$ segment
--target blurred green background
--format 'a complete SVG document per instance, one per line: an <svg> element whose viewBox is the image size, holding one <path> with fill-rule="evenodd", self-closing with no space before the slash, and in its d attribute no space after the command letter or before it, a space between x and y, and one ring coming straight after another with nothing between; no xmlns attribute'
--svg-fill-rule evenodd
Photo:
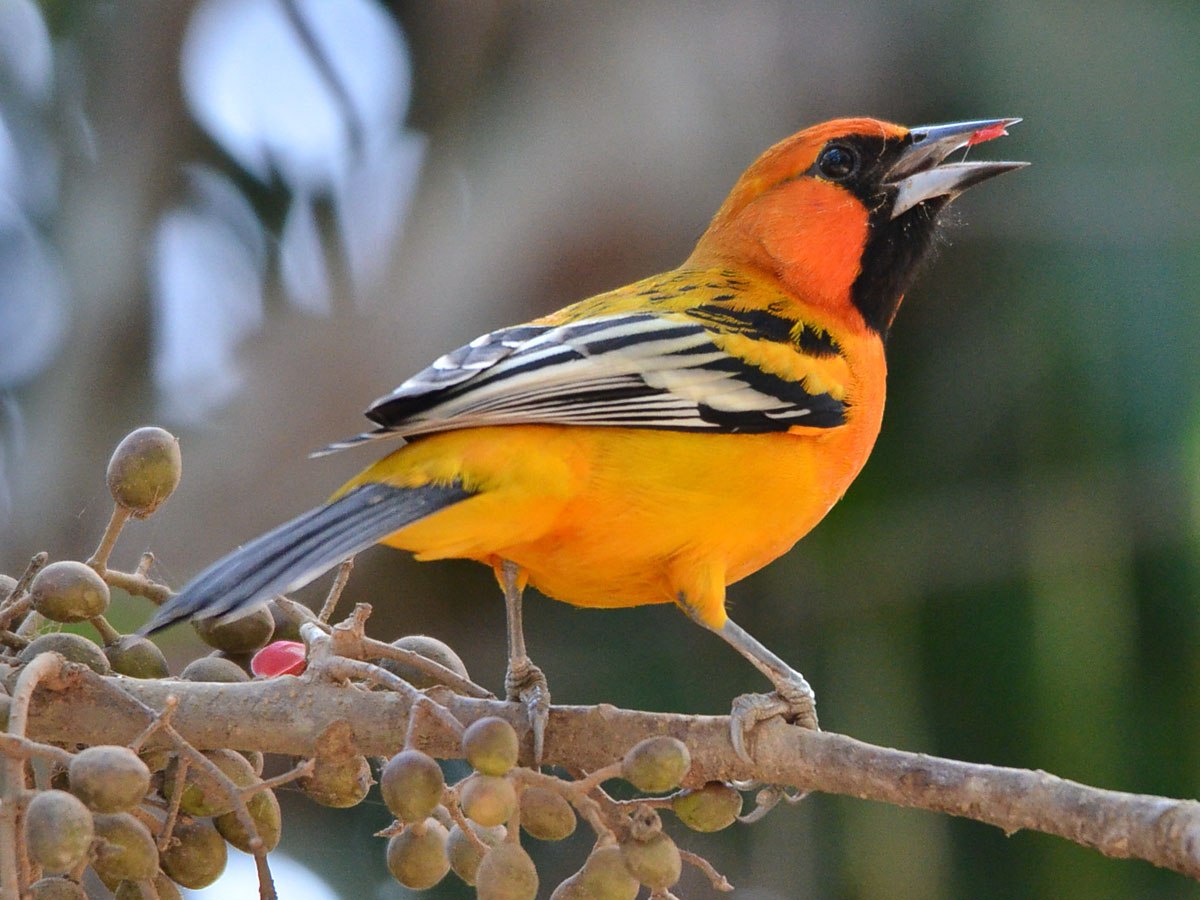
<svg viewBox="0 0 1200 900"><path fill-rule="evenodd" d="M378 8L404 31L413 87L403 127L424 136L423 159L403 228L373 249L380 272L347 300L348 273L318 188L314 206L332 287L322 316L290 298L276 252L297 187L281 177L256 178L195 123L180 87L181 51L192 3L44 1L56 75L45 99L22 101L8 60L0 113L37 124L29 158L53 154L55 186L26 219L57 262L58 336L3 386L1 569L15 576L33 551L81 559L91 551L110 510L102 474L110 449L135 425L171 426L183 443L184 482L162 511L124 536L114 562L131 568L143 548L155 550L159 576L178 586L219 554L313 504L371 458L371 450L310 461L308 451L360 429L359 410L439 354L481 333L679 263L741 170L766 146L805 125L836 116L864 113L910 124L1022 115L1011 136L972 153L1032 161L1031 168L980 188L957 203L943 252L906 300L890 342L889 406L877 450L844 501L791 554L730 591L737 619L805 673L818 691L823 726L882 744L983 762L1040 769L1108 788L1188 797L1200 793L1200 572L1197 543L1200 232L1196 126L1200 116L1200 3L1155 2L651 3L391 3ZM750 898L1200 898L1196 885L1142 863L1108 860L1060 840L841 798L815 796L754 826L680 839L716 864ZM200 162L223 174L249 202L262 230L261 303L224 362L237 373L222 401L189 410L189 387L168 396L154 375L164 345L150 250L165 212L187 204L189 167ZM735 694L764 687L740 657L669 608L584 612L534 597L527 604L526 636L559 701L721 714ZM375 604L374 634L432 633L457 648L478 680L499 687L503 669L503 606L489 572L467 563L425 564L379 549L361 557L347 595ZM285 845L348 897L404 897L383 870L383 806L327 814L297 800L285 827ZM32 328L9 283L0 287L0 356L12 357ZM581 843L537 849L545 885L568 874L586 853ZM678 894L710 897L710 889L689 872ZM124 599L127 624L146 616L144 601ZM187 629L174 636L181 659L193 650ZM428 897L467 896L448 882Z"/></svg>

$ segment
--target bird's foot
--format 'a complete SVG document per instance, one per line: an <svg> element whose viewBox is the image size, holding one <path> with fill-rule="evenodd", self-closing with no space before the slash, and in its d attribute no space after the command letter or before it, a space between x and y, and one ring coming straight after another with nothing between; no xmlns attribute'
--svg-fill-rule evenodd
<svg viewBox="0 0 1200 900"><path fill-rule="evenodd" d="M814 691L800 673L793 671L788 679L776 681L776 691L771 694L745 694L735 698L731 712L730 731L731 742L738 756L747 763L753 762L747 747L747 739L760 722L776 717L782 717L788 722L805 728L819 730Z"/></svg>
<svg viewBox="0 0 1200 900"><path fill-rule="evenodd" d="M547 680L543 672L526 656L510 659L505 679L507 699L512 702L521 702L527 709L532 734L533 746L534 766L539 768L543 756L545 732L548 721L551 701Z"/></svg>

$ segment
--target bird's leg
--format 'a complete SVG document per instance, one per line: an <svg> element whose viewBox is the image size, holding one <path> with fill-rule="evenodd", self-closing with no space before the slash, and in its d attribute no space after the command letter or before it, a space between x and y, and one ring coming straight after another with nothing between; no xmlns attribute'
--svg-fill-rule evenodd
<svg viewBox="0 0 1200 900"><path fill-rule="evenodd" d="M550 695L545 675L529 658L526 651L522 622L522 588L520 584L520 568L514 563L506 560L501 563L500 574L506 602L508 646L508 663L505 680L507 700L523 702L528 711L533 740L534 765L540 767L544 746L544 737L549 715Z"/></svg>
<svg viewBox="0 0 1200 900"><path fill-rule="evenodd" d="M741 695L734 700L731 716L731 740L738 755L747 762L751 761L746 745L746 737L758 723L775 716L780 716L802 727L818 729L814 691L802 674L794 670L764 645L730 619L719 628L708 626L746 658L770 680L776 689L773 695L753 694Z"/></svg>

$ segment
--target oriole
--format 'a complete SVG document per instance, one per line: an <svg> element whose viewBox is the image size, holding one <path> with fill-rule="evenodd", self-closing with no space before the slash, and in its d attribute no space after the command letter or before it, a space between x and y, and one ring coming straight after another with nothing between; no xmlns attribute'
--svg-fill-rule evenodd
<svg viewBox="0 0 1200 900"><path fill-rule="evenodd" d="M868 118L849 118L810 127L772 146L740 177L693 252L678 268L582 301L530 323L491 332L442 357L367 408L376 429L326 449L335 450L378 439L398 439L402 445L344 485L326 504L257 539L206 569L161 608L144 630L153 631L188 616L231 618L302 584L377 541L413 552L419 559L470 558L495 567L509 603L509 695L529 702L539 757L548 697L544 679L527 658L520 626L520 594L527 582L553 598L589 608L672 603L735 647L774 683L775 696L738 698L732 739L745 757L744 731L766 715L784 714L815 728L814 694L804 678L726 617L725 588L785 553L827 513L863 467L880 429L885 393L885 338L916 269L932 248L938 213L964 189L1025 163L945 161L955 150L999 136L1016 118L909 128Z"/></svg>

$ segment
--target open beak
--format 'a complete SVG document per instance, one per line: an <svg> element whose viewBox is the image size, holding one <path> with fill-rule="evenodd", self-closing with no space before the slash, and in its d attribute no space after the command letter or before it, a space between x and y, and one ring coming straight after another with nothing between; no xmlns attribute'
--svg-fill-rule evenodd
<svg viewBox="0 0 1200 900"><path fill-rule="evenodd" d="M924 201L941 197L952 199L968 188L997 175L1027 166L1026 162L991 161L942 163L953 151L1005 135L1007 127L1022 121L1018 118L1002 118L911 128L912 142L902 153L884 179L884 186L895 189L891 218L896 218Z"/></svg>

